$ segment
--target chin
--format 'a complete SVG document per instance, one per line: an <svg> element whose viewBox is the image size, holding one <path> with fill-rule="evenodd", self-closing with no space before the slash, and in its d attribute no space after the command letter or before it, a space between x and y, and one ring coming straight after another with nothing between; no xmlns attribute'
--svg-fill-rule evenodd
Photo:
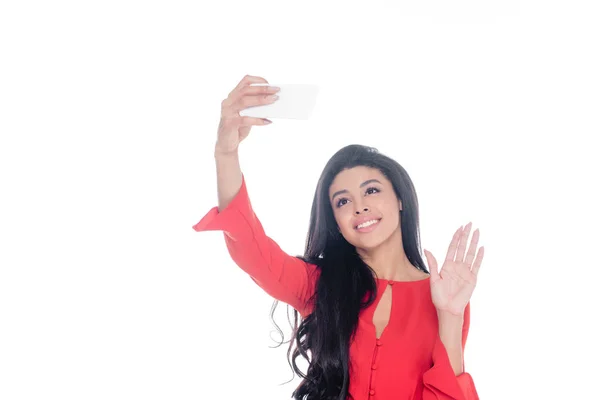
<svg viewBox="0 0 600 400"><path fill-rule="evenodd" d="M358 237L355 236L352 244L357 247L364 249L372 249L377 247L384 242L384 238L381 237L381 235L370 235L356 238Z"/></svg>
<svg viewBox="0 0 600 400"><path fill-rule="evenodd" d="M357 239L355 236L356 242L360 243L360 246L366 248L374 248L378 246L391 239L393 235L393 232L385 232L382 231L378 232L373 232L369 235L359 236Z"/></svg>

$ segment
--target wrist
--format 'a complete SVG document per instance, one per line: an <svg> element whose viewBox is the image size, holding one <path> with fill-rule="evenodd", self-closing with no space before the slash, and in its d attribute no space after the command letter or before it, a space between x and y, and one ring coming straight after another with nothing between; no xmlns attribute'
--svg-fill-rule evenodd
<svg viewBox="0 0 600 400"><path fill-rule="evenodd" d="M447 346L452 345L460 346L462 338L462 332L464 321L464 316L447 313L438 312L439 333L442 340Z"/></svg>
<svg viewBox="0 0 600 400"><path fill-rule="evenodd" d="M223 151L216 148L215 147L214 155L215 159L223 158L225 159L234 158L238 156L239 155L237 149L233 151Z"/></svg>
<svg viewBox="0 0 600 400"><path fill-rule="evenodd" d="M464 312L460 313L461 314L456 314L446 311L435 310L437 311L438 321L443 321L446 323L453 324L451 323L458 324L462 324L464 321Z"/></svg>

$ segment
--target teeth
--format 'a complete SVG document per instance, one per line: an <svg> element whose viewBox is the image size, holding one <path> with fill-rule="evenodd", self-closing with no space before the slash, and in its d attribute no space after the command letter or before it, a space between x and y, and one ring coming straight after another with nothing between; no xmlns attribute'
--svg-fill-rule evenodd
<svg viewBox="0 0 600 400"><path fill-rule="evenodd" d="M370 220L372 221L368 221L357 226L357 229L363 228L374 224L378 222L378 220Z"/></svg>

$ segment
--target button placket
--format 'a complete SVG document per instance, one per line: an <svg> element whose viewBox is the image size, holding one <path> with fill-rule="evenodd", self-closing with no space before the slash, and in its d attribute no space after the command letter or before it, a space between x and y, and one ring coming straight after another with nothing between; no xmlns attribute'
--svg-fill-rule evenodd
<svg viewBox="0 0 600 400"><path fill-rule="evenodd" d="M376 391L374 385L376 378L377 371L379 363L379 355L380 349L383 345L381 338L384 336L382 331L381 337L376 339L376 345L373 351L374 351L372 359L369 384L369 390L368 394L370 398L371 397L375 396ZM390 320L384 329L388 329L391 319L391 314L390 316ZM388 280L388 284L392 287L394 282Z"/></svg>
<svg viewBox="0 0 600 400"><path fill-rule="evenodd" d="M369 385L369 395L370 397L375 395L375 390L374 385L376 378L377 371L377 367L379 363L379 352L380 348L383 344L380 339L376 339L376 345L374 349L374 352L371 365L371 369Z"/></svg>

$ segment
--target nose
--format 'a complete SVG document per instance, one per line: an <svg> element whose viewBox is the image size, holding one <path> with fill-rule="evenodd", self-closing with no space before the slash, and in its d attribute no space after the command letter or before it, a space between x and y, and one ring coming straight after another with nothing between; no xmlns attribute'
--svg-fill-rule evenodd
<svg viewBox="0 0 600 400"><path fill-rule="evenodd" d="M363 207L363 211L366 212L370 209L367 207ZM357 215L360 214L360 211L356 210L358 211L355 211Z"/></svg>

